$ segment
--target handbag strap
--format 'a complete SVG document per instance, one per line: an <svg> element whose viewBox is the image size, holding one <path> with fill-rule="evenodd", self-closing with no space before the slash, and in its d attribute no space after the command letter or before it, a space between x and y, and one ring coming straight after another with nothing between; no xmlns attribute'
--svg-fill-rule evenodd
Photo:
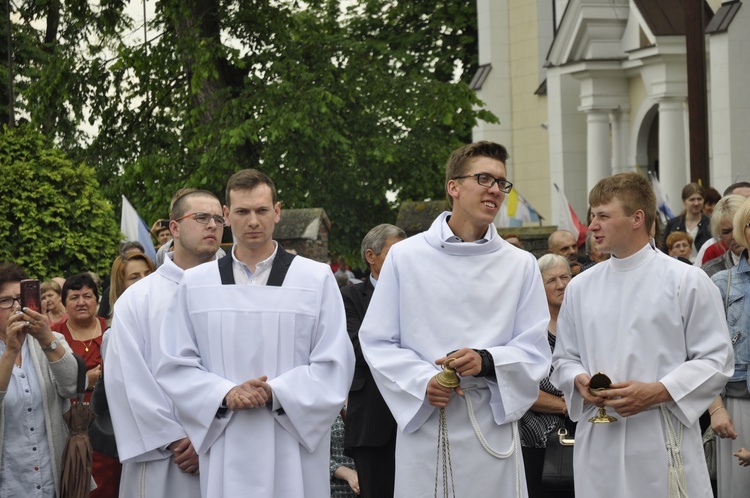
<svg viewBox="0 0 750 498"><path fill-rule="evenodd" d="M728 316L728 303L730 287L732 270L731 267L728 271L727 286L726 285L724 308L725 306L725 316Z"/></svg>

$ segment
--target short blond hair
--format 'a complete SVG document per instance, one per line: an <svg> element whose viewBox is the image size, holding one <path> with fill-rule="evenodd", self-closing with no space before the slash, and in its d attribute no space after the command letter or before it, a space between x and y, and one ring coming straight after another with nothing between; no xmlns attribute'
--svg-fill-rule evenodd
<svg viewBox="0 0 750 498"><path fill-rule="evenodd" d="M750 249L750 245L745 234L745 228L748 223L750 223L750 198L748 198L740 207L735 214L733 220L733 238L737 243L746 249Z"/></svg>
<svg viewBox="0 0 750 498"><path fill-rule="evenodd" d="M589 204L592 208L609 203L614 197L619 200L623 208L625 215L630 216L640 209L644 212L646 232L650 230L656 219L656 199L652 186L644 176L633 172L628 172L610 176L599 181L591 191L589 195Z"/></svg>

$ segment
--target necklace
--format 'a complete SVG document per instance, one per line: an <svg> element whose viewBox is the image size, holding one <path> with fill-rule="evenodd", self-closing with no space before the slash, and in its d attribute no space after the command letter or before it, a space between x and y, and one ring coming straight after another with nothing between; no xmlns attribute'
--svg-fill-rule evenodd
<svg viewBox="0 0 750 498"><path fill-rule="evenodd" d="M85 352L89 352L89 348L91 345L94 339L92 339L87 342L89 343L85 343L84 341L81 341L84 345Z"/></svg>
<svg viewBox="0 0 750 498"><path fill-rule="evenodd" d="M67 325L70 332L72 338L77 341L83 343L85 352L89 352L90 348L96 337L99 337L101 334L101 326L99 321L97 318L95 326L87 329L84 334L72 327L70 321L68 321ZM85 339L80 339L77 337L86 336L90 336L93 330L94 336L87 340Z"/></svg>

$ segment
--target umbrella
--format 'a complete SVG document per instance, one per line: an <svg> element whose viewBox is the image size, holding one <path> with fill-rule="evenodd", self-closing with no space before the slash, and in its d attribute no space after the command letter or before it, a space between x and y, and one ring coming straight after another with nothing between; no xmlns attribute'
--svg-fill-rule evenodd
<svg viewBox="0 0 750 498"><path fill-rule="evenodd" d="M90 491L92 464L92 447L88 435L88 429L96 416L91 410L88 404L83 402L85 390L86 372L86 365L81 357L75 354L74 355L78 364L77 403L72 403L69 411L63 415L65 421L69 428L69 436L63 452L62 461L60 493L60 498L88 498Z"/></svg>

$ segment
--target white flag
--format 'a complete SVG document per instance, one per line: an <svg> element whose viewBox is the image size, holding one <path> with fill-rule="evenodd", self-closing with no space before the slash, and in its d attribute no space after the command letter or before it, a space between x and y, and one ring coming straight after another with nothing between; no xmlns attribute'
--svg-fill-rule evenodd
<svg viewBox="0 0 750 498"><path fill-rule="evenodd" d="M156 260L156 251L151 238L150 232L148 227L124 195L122 197L121 229L126 241L138 241L144 248L145 254L154 261Z"/></svg>
<svg viewBox="0 0 750 498"><path fill-rule="evenodd" d="M669 207L669 199L667 195L663 190L656 176L650 172L648 173L655 195L660 218L663 224L667 224L665 223L674 216Z"/></svg>

